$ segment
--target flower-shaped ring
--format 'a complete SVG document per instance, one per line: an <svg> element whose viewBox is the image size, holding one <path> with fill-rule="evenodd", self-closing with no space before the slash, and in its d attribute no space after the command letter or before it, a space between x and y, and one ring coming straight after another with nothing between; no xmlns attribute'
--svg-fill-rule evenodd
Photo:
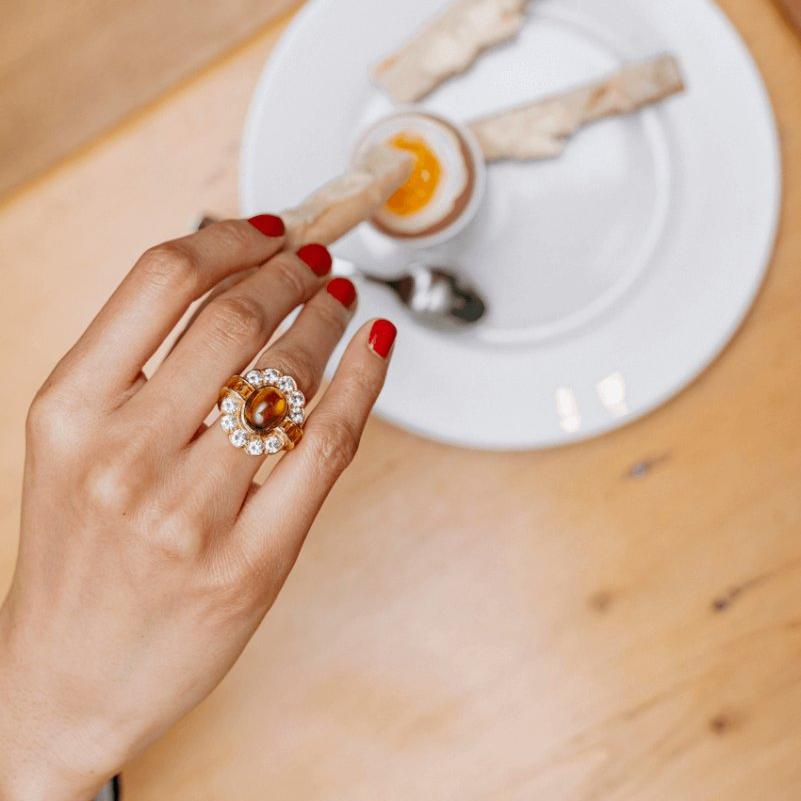
<svg viewBox="0 0 801 801"><path fill-rule="evenodd" d="M305 421L305 398L292 376L282 374L273 367L262 370L253 369L244 376L232 376L221 389L218 405L222 414L220 425L234 447L244 450L253 457L277 453L294 448L303 436L303 425Z"/></svg>

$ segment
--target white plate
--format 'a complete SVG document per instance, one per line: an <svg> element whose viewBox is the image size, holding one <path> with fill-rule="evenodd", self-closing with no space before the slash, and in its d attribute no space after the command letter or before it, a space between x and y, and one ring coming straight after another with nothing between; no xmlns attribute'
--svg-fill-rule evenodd
<svg viewBox="0 0 801 801"><path fill-rule="evenodd" d="M377 410L386 418L425 436L472 447L518 449L555 445L596 435L643 415L679 391L713 360L737 329L757 293L772 251L780 203L780 160L775 123L765 89L748 51L724 15L708 0L535 0L520 39L487 55L469 73L445 85L423 103L434 111L462 120L603 75L627 60L673 50L680 58L689 92L635 116L602 122L577 135L562 158L550 162L491 166L486 202L465 234L430 254L433 262L457 265L486 294L491 312L485 324L459 335L436 334L418 325L382 289L363 284L357 324L372 316L387 316L399 323L400 335L391 372ZM258 85L247 126L241 168L241 202L245 215L281 208L297 202L343 168L359 131L392 107L368 80L368 69L445 4L444 0L311 0L279 44ZM388 272L408 259L405 251L364 224L335 247L336 253Z"/></svg>

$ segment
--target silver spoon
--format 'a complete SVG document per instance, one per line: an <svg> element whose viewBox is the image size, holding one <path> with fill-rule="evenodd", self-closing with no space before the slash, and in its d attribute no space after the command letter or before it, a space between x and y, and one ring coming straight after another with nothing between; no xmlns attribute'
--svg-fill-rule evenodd
<svg viewBox="0 0 801 801"><path fill-rule="evenodd" d="M394 292L399 299L422 323L440 328L450 325L467 325L476 323L483 318L486 312L486 304L480 295L451 271L440 267L431 267L419 262L414 262L409 265L406 272L394 278L379 277L364 270L350 261L335 257L333 271L337 275L359 278L385 287Z"/></svg>
<svg viewBox="0 0 801 801"><path fill-rule="evenodd" d="M385 278L369 273L351 261L335 257L333 271L335 275L358 278L383 286L394 292L399 299L421 322L436 328L444 328L474 324L482 319L486 312L486 303L478 292L464 282L453 272L445 268L428 266L420 262L412 262L405 272L394 278ZM214 218L204 216L196 225L198 230L216 222Z"/></svg>

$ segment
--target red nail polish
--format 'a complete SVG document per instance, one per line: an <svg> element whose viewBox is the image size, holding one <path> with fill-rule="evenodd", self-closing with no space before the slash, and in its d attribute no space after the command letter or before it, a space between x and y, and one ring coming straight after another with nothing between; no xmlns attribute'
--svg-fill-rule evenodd
<svg viewBox="0 0 801 801"><path fill-rule="evenodd" d="M331 270L333 262L331 255L327 248L320 244L307 244L299 249L297 252L298 257L308 265L316 275L321 277L327 275Z"/></svg>
<svg viewBox="0 0 801 801"><path fill-rule="evenodd" d="M372 350L381 357L386 359L389 355L397 335L397 328L393 323L385 319L380 319L375 321L370 332L369 340L369 344Z"/></svg>
<svg viewBox="0 0 801 801"><path fill-rule="evenodd" d="M281 218L274 215L265 214L252 217L247 221L256 229L265 236L274 238L283 236L285 232L285 226Z"/></svg>
<svg viewBox="0 0 801 801"><path fill-rule="evenodd" d="M352 282L346 278L338 277L330 281L327 286L328 293L348 309L352 306L356 298L356 289Z"/></svg>

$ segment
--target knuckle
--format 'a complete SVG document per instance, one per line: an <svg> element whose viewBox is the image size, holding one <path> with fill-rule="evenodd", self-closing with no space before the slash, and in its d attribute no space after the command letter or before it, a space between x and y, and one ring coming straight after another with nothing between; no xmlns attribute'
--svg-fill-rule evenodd
<svg viewBox="0 0 801 801"><path fill-rule="evenodd" d="M26 426L27 432L35 437L42 434L45 434L54 428L54 419L56 415L56 403L50 391L43 388L35 396L29 407L26 422Z"/></svg>
<svg viewBox="0 0 801 801"><path fill-rule="evenodd" d="M315 309L315 313L320 323L324 328L335 331L341 336L347 326L347 318L342 312L343 307L339 303L335 304L319 304Z"/></svg>
<svg viewBox="0 0 801 801"><path fill-rule="evenodd" d="M382 384L382 378L374 371L358 366L351 369L348 375L348 381L351 395L360 399L376 397L380 391Z"/></svg>
<svg viewBox="0 0 801 801"><path fill-rule="evenodd" d="M242 222L235 220L223 220L213 225L211 229L219 239L221 244L228 250L242 250L248 246L250 236Z"/></svg>
<svg viewBox="0 0 801 801"><path fill-rule="evenodd" d="M382 387L382 378L375 371L363 366L350 366L347 372L346 380L340 388L342 406L346 408L365 410L372 407Z"/></svg>
<svg viewBox="0 0 801 801"><path fill-rule="evenodd" d="M135 509L138 488L132 477L132 473L121 462L95 459L85 475L83 481L82 501L89 510L98 517L109 518L123 518L132 514Z"/></svg>
<svg viewBox="0 0 801 801"><path fill-rule="evenodd" d="M351 464L357 452L360 440L361 433L355 425L343 419L330 417L318 422L316 430L316 454L322 469L332 476L338 476Z"/></svg>
<svg viewBox="0 0 801 801"><path fill-rule="evenodd" d="M140 548L156 563L186 562L196 559L205 547L204 522L183 505L177 505L169 499L171 495L162 495L155 503L154 492L162 484L152 470L142 471L140 457L136 468L134 461L140 449L131 449L126 452L123 446L122 455L111 459L94 459L83 477L79 501L96 519L110 526L120 526L134 535ZM143 499L149 502L143 505Z"/></svg>
<svg viewBox="0 0 801 801"><path fill-rule="evenodd" d="M148 488L154 485L151 456L153 451L153 440L143 428L133 433L119 433L104 443L102 451L92 453L83 474L81 501L90 509L97 513L122 518L144 513L139 504Z"/></svg>
<svg viewBox="0 0 801 801"><path fill-rule="evenodd" d="M250 343L255 339L265 337L267 330L267 316L264 307L257 301L250 297L243 295L231 295L222 297L211 304L209 312L212 319L212 328L215 338L237 343Z"/></svg>
<svg viewBox="0 0 801 801"><path fill-rule="evenodd" d="M272 270L274 279L278 282L286 295L299 301L307 295L307 286L303 270L299 269L296 257L290 257L285 254L281 254L270 261L270 269Z"/></svg>
<svg viewBox="0 0 801 801"><path fill-rule="evenodd" d="M293 376L296 380L300 389L310 398L314 393L318 382L317 377L318 371L317 364L318 360L306 344L293 343L291 350L291 355L283 350L278 350L272 354L268 355L269 366L275 365L283 372Z"/></svg>
<svg viewBox="0 0 801 801"><path fill-rule="evenodd" d="M199 265L194 255L174 241L157 245L145 252L139 261L136 268L142 277L143 281L150 286L160 290L166 289L195 294L201 283Z"/></svg>
<svg viewBox="0 0 801 801"><path fill-rule="evenodd" d="M175 511L160 518L149 530L148 542L151 548L163 559L167 562L191 562L197 560L205 548L206 541L203 524L184 511Z"/></svg>
<svg viewBox="0 0 801 801"><path fill-rule="evenodd" d="M210 601L210 613L221 614L227 619L237 616L241 613L249 614L253 609L257 595L262 584L262 578L257 567L249 562L236 548L220 549L210 548L209 569L205 575L205 588Z"/></svg>
<svg viewBox="0 0 801 801"><path fill-rule="evenodd" d="M73 410L69 401L56 387L49 379L36 394L29 407L26 419L26 434L31 442L47 441L51 448L67 438L69 427L64 426L65 415L71 415Z"/></svg>

